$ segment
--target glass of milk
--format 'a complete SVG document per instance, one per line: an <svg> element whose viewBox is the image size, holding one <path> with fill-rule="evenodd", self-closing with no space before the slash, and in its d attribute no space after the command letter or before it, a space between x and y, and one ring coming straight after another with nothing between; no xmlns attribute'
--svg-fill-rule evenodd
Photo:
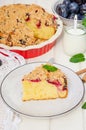
<svg viewBox="0 0 86 130"><path fill-rule="evenodd" d="M66 27L68 26L64 27L63 40L63 46L64 50L67 55L71 56L78 53L84 53L86 50L86 28L85 27L81 25L77 25L77 28L74 28L74 26Z"/></svg>

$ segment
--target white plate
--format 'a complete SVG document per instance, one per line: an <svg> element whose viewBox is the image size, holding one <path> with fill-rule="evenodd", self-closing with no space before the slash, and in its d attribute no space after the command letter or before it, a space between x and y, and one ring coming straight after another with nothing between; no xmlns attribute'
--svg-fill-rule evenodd
<svg viewBox="0 0 86 130"><path fill-rule="evenodd" d="M68 94L67 98L61 99L46 100L30 101L24 102L20 99L22 99L22 85L21 80L24 75L29 73L31 71L37 66L45 62L40 62L42 63L32 63L24 65L10 72L4 79L1 85L1 96L5 103L11 108L15 111L21 114L26 115L32 117L52 117L61 115L66 113L70 111L75 108L75 107L79 105L79 104L82 100L83 99L85 90L82 82L80 78L70 69L66 67L59 64L52 64L59 68L64 72L67 77L68 81Z"/></svg>

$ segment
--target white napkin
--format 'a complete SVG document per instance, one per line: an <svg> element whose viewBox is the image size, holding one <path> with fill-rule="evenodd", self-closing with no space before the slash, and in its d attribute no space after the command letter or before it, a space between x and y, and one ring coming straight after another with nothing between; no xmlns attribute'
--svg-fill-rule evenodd
<svg viewBox="0 0 86 130"><path fill-rule="evenodd" d="M20 116L10 110L9 108L7 111L6 117L3 124L4 124L4 130L18 130L18 126L20 125L17 125L21 122L21 118L19 117Z"/></svg>
<svg viewBox="0 0 86 130"><path fill-rule="evenodd" d="M0 58L2 61L2 65L0 67L0 83L1 83L3 79L9 72L15 68L24 64L25 64L25 59L21 56L18 54L4 49L0 49ZM18 130L18 125L19 127L18 123L19 124L21 120L19 116L19 115L14 112L13 112L8 108L6 107L2 101L1 96L0 99L0 107L1 105L0 112L0 118L1 116L0 121L0 126L1 124L0 129L1 130Z"/></svg>

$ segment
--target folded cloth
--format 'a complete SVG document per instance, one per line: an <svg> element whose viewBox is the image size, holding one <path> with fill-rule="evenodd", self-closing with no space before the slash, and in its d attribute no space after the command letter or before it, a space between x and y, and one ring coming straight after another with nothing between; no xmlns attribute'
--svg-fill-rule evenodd
<svg viewBox="0 0 86 130"><path fill-rule="evenodd" d="M25 59L23 57L16 53L3 49L0 48L0 60L2 61L2 65L0 67L0 83L1 83L3 79L9 72L15 68L20 66L24 64L25 64ZM0 96L0 107L1 105L0 110L0 130L18 130L18 124L19 124L21 119L20 119L19 115L11 111L3 102Z"/></svg>
<svg viewBox="0 0 86 130"><path fill-rule="evenodd" d="M20 125L18 125L21 121L21 117L20 119L19 115L14 112L13 112L9 109L7 109L6 116L5 120L4 118L4 124L3 122L4 126L4 130L18 130L18 126Z"/></svg>

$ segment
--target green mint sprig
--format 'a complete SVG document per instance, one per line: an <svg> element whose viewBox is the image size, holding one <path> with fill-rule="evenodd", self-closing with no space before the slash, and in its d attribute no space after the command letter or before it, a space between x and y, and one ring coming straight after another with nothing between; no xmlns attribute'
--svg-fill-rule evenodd
<svg viewBox="0 0 86 130"><path fill-rule="evenodd" d="M86 109L86 102L84 102L83 106L82 104L82 109Z"/></svg>
<svg viewBox="0 0 86 130"><path fill-rule="evenodd" d="M86 15L85 13L85 17L82 21L82 26L83 24L86 28Z"/></svg>
<svg viewBox="0 0 86 130"><path fill-rule="evenodd" d="M69 60L70 62L75 63L84 62L85 60L85 56L83 55L85 54L80 53L73 55Z"/></svg>
<svg viewBox="0 0 86 130"><path fill-rule="evenodd" d="M49 65L45 64L47 65L43 65L43 68L47 70L48 71L53 72L57 70L59 68L54 67L56 66Z"/></svg>

